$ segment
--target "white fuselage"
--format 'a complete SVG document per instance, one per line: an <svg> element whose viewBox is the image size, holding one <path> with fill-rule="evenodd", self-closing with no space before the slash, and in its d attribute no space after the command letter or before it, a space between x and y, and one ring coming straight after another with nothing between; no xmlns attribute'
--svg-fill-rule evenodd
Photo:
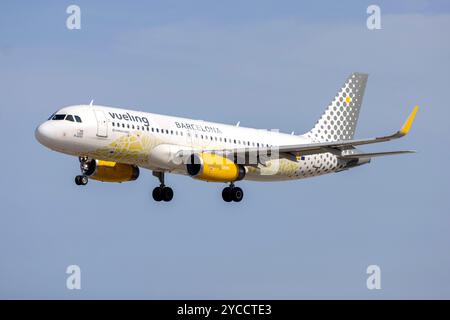
<svg viewBox="0 0 450 320"><path fill-rule="evenodd" d="M198 120L160 115L123 109L92 105L80 105L63 108L54 114L67 117L60 120L47 120L36 129L36 137L42 144L53 150L75 156L80 156L135 165L152 170L186 174L185 167L172 160L180 150L211 150L276 147L282 145L293 145L313 143L311 139L305 136L291 135L272 131L248 128ZM245 180L275 181L305 178L343 170L348 163L330 153L300 156L283 156L278 159L270 160L263 164L246 165Z"/></svg>

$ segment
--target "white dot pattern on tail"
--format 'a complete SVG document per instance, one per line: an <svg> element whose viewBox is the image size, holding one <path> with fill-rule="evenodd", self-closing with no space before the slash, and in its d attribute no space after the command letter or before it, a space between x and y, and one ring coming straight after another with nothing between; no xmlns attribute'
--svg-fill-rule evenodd
<svg viewBox="0 0 450 320"><path fill-rule="evenodd" d="M351 140L354 136L358 119L368 75L360 73L353 73L347 80L314 127L307 135L312 141L319 142L325 142L345 140Z"/></svg>

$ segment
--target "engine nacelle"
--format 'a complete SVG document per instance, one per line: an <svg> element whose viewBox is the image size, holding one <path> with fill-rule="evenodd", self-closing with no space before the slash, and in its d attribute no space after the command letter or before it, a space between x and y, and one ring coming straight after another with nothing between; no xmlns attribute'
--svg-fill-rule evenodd
<svg viewBox="0 0 450 320"><path fill-rule="evenodd" d="M88 176L92 179L104 182L123 182L132 181L136 180L139 176L140 171L138 167L134 165L124 164L108 161L99 160L91 159L86 161L82 161L80 166L82 171L84 175Z"/></svg>
<svg viewBox="0 0 450 320"><path fill-rule="evenodd" d="M189 163L185 166L189 175L196 179L213 182L231 182L241 180L245 177L246 171L244 166L237 164L225 157L212 153L202 153L198 154L192 154Z"/></svg>

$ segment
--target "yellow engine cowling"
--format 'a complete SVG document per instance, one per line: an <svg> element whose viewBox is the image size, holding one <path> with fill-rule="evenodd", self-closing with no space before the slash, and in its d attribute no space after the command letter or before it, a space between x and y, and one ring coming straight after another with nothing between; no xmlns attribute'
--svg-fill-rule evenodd
<svg viewBox="0 0 450 320"><path fill-rule="evenodd" d="M133 165L118 163L109 161L97 160L93 159L88 162L81 165L82 170L84 174L88 176L92 179L104 182L123 182L132 181L136 180L139 176L139 169L137 166Z"/></svg>
<svg viewBox="0 0 450 320"><path fill-rule="evenodd" d="M185 166L189 175L196 179L212 182L231 182L241 180L245 177L246 172L244 166L237 164L225 157L212 153L191 154L189 163Z"/></svg>

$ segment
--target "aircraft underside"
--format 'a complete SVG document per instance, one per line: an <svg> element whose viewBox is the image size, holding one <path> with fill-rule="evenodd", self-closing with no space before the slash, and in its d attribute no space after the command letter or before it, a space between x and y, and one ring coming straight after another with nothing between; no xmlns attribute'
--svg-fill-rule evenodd
<svg viewBox="0 0 450 320"><path fill-rule="evenodd" d="M218 174L212 177L200 178L198 179L211 182L225 183L229 185L223 189L222 196L224 201L229 202L233 201L238 202L242 200L244 194L242 189L234 185L238 181L243 180L263 182L272 182L302 179L341 171L357 165L368 163L369 159L359 164L341 160L336 156L329 153L315 154L299 158L295 160L285 159L278 159L267 161L264 165L260 164L254 165L242 165L243 173L241 177L237 176L234 179L222 178ZM166 173L178 174L187 176L196 179L198 177L189 170L189 165L181 164L177 167L173 168L163 168L147 160L145 162L141 161L137 164L131 160L125 161L122 155L109 156L107 159L101 160L94 158L99 153L93 152L85 156L79 156L80 164L81 174L75 178L76 185L87 185L89 178L106 182L123 182L136 180L139 175L139 167L153 171L154 176L159 180L160 185L154 188L152 194L155 201L171 201L173 197L174 193L172 189L166 185L165 180ZM149 159L148 153L140 155L135 155L135 158L145 159ZM118 160L122 160L119 164Z"/></svg>

